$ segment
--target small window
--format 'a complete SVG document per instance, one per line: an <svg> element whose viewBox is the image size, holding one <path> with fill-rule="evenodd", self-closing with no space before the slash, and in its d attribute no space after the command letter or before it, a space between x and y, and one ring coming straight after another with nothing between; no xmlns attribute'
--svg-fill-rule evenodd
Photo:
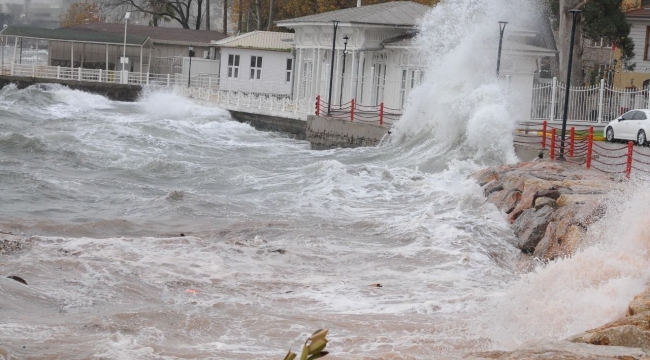
<svg viewBox="0 0 650 360"><path fill-rule="evenodd" d="M240 57L239 55L234 55L230 54L228 58L228 78L238 78Z"/></svg>
<svg viewBox="0 0 650 360"><path fill-rule="evenodd" d="M641 111L637 111L635 116L634 119L635 120L646 120L647 118L645 112Z"/></svg>
<svg viewBox="0 0 650 360"><path fill-rule="evenodd" d="M287 82L291 82L292 73L293 65L293 59L287 59L286 64L286 76L285 81Z"/></svg>
<svg viewBox="0 0 650 360"><path fill-rule="evenodd" d="M621 120L630 120L634 119L635 116L637 111L629 111L621 116Z"/></svg>
<svg viewBox="0 0 650 360"><path fill-rule="evenodd" d="M260 56L251 56L251 58L250 79L261 79L262 63L262 57Z"/></svg>

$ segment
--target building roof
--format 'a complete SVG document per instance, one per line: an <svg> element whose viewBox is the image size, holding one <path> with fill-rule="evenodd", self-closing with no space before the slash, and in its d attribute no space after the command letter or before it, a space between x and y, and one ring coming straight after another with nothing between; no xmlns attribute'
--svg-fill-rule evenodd
<svg viewBox="0 0 650 360"><path fill-rule="evenodd" d="M418 20L424 16L431 8L425 5L409 1L395 1L390 2L338 10L280 21L275 22L279 26L289 26L301 23L331 23L332 20L337 20L343 23L350 23L383 25L413 27L417 25Z"/></svg>
<svg viewBox="0 0 650 360"><path fill-rule="evenodd" d="M2 33L2 35L36 39L68 41L92 43L113 44L123 44L125 40L123 34L117 34L102 32L75 29L71 28L63 28L51 29L26 26L16 26L10 25ZM149 38L146 36L134 34L127 34L126 41L127 44L140 46L145 44Z"/></svg>
<svg viewBox="0 0 650 360"><path fill-rule="evenodd" d="M293 33L262 31L254 31L251 32L217 41L214 41L213 44L221 47L257 49L277 51L291 51L291 42L294 37Z"/></svg>
<svg viewBox="0 0 650 360"><path fill-rule="evenodd" d="M517 41L505 41L503 45L504 52L508 53L538 56L554 56L556 52L555 50L545 48L522 43ZM416 33L412 33L387 39L382 42L383 45L388 48L394 47L399 48L410 48L415 47L418 45L415 38Z"/></svg>
<svg viewBox="0 0 650 360"><path fill-rule="evenodd" d="M626 17L635 18L650 18L650 10L646 10L645 8L637 8L639 9L635 9L625 12Z"/></svg>
<svg viewBox="0 0 650 360"><path fill-rule="evenodd" d="M146 26L140 25L134 25L128 24L127 34L139 35L149 37L156 43L164 43L182 45L205 45L209 44L214 40L220 40L226 38L227 36L219 32L203 30L195 30L179 28ZM72 27L72 29L80 29L115 34L124 34L124 24L116 23L92 23L90 24L85 24Z"/></svg>

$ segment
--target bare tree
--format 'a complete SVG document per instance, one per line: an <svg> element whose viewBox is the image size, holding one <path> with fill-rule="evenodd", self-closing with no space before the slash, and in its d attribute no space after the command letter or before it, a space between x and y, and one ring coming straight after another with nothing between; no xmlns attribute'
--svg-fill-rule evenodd
<svg viewBox="0 0 650 360"><path fill-rule="evenodd" d="M238 15L238 33L240 33L241 35L242 29L242 22L243 4L243 0L239 0L239 6L238 10L239 14Z"/></svg>
<svg viewBox="0 0 650 360"><path fill-rule="evenodd" d="M228 2L227 0L223 0L224 4L223 19L223 34L227 36L228 35L227 28L227 24L228 18L227 20L228 8Z"/></svg>
<svg viewBox="0 0 650 360"><path fill-rule="evenodd" d="M269 18L268 20L267 31L270 31L273 25L273 16L274 4L274 0L269 0L270 5L269 12Z"/></svg>
<svg viewBox="0 0 650 360"><path fill-rule="evenodd" d="M255 0L256 18L257 23L256 30L261 30L262 26L261 15L261 0Z"/></svg>
<svg viewBox="0 0 650 360"><path fill-rule="evenodd" d="M183 28L188 29L193 27L197 30L201 28L202 20L203 4L204 0L102 0L103 5L111 9L122 7L128 7L131 11L151 15L156 26L161 19L169 19L178 22Z"/></svg>
<svg viewBox="0 0 650 360"><path fill-rule="evenodd" d="M205 17L206 25L206 30L210 31L210 0L206 0L206 13Z"/></svg>

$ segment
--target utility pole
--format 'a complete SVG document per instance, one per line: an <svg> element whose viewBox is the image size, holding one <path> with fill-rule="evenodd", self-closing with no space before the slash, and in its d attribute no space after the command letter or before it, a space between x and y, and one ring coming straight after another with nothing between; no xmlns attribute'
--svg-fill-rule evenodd
<svg viewBox="0 0 650 360"><path fill-rule="evenodd" d="M573 9L569 11L573 16L572 30L571 35L568 61L566 86L565 93L565 99L563 113L563 117L561 139L560 154L557 160L565 160L564 155L565 142L568 112L570 92L573 55L575 36L576 29L577 17L581 11L577 9Z"/></svg>

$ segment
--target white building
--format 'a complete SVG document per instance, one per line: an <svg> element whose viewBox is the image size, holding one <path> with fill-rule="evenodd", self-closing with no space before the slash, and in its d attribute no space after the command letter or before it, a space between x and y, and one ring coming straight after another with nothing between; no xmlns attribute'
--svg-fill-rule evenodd
<svg viewBox="0 0 650 360"><path fill-rule="evenodd" d="M427 65L417 51L413 39L419 21L430 8L424 5L408 1L399 1L351 8L286 20L277 21L278 26L295 30L294 44L296 53L296 78L294 82L294 99L312 99L319 95L327 102L332 54L333 20L339 21L336 36L336 48L334 56L334 74L332 88L332 104L345 104L354 98L359 105L374 106L384 102L385 107L398 111L403 108L409 92L423 80ZM514 55L518 58L503 62L501 74L505 77L509 75L513 86L521 87L521 91L517 93L528 106L521 114L523 120L529 116L534 74L537 69L537 61L540 57L553 56L555 51L526 44L526 38L535 34L525 31L508 37L514 41L504 42L504 55Z"/></svg>
<svg viewBox="0 0 650 360"><path fill-rule="evenodd" d="M213 44L221 49L221 63L219 79L219 87L223 90L240 91L250 93L260 93L273 94L291 97L292 89L294 62L292 51L292 42L294 34L290 33L262 31L255 31L213 42Z"/></svg>

